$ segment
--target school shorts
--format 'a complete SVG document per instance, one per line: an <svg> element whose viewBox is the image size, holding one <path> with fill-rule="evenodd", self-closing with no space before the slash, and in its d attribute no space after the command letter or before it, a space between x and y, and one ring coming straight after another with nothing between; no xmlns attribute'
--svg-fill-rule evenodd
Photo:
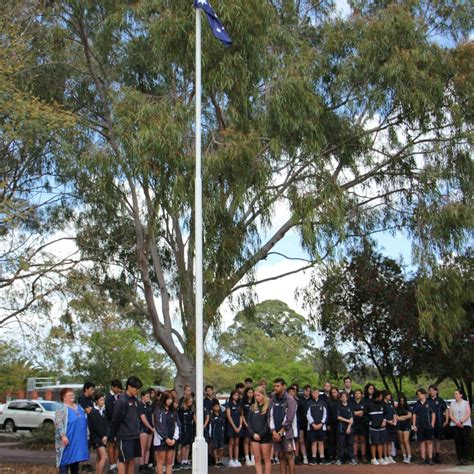
<svg viewBox="0 0 474 474"><path fill-rule="evenodd" d="M370 445L378 445L385 444L387 441L386 430L384 429L379 430L370 428L369 431L369 441Z"/></svg>
<svg viewBox="0 0 474 474"><path fill-rule="evenodd" d="M277 442L273 441L273 446L274 452L275 454L283 452L284 453L290 453L295 451L296 449L296 444L294 439L292 438L286 439L288 438L283 438L281 442Z"/></svg>
<svg viewBox="0 0 474 474"><path fill-rule="evenodd" d="M137 438L133 439L118 440L119 456L119 462L125 463L136 458L141 456L141 451L140 440Z"/></svg>
<svg viewBox="0 0 474 474"><path fill-rule="evenodd" d="M326 431L321 429L322 430L310 430L306 433L308 433L308 441L312 443L312 442L325 441L327 436L326 435Z"/></svg>
<svg viewBox="0 0 474 474"><path fill-rule="evenodd" d="M433 440L434 430L430 427L427 428L423 427L418 429L416 433L418 442L419 441L420 442Z"/></svg>
<svg viewBox="0 0 474 474"><path fill-rule="evenodd" d="M400 421L397 423L397 427L398 431L411 431L411 422L407 420L403 420L405 421Z"/></svg>
<svg viewBox="0 0 474 474"><path fill-rule="evenodd" d="M179 444L182 446L186 446L192 444L193 440L193 432L187 432L182 434L179 440Z"/></svg>
<svg viewBox="0 0 474 474"><path fill-rule="evenodd" d="M436 425L435 425L433 433L434 439L435 439L439 440L444 439L444 429L442 426Z"/></svg>
<svg viewBox="0 0 474 474"><path fill-rule="evenodd" d="M397 440L397 431L392 429L387 429L386 432L386 441L387 443L394 442L394 444Z"/></svg>
<svg viewBox="0 0 474 474"><path fill-rule="evenodd" d="M362 423L354 423L353 426L353 432L354 436L367 436L368 434L368 430L366 425Z"/></svg>
<svg viewBox="0 0 474 474"><path fill-rule="evenodd" d="M154 446L154 450L157 451L171 451L175 450L176 445L172 446L169 446L165 443L159 445L158 446Z"/></svg>
<svg viewBox="0 0 474 474"><path fill-rule="evenodd" d="M96 450L103 447L105 448L106 447L102 440L98 440L97 442L91 442L91 445L94 450Z"/></svg>
<svg viewBox="0 0 474 474"><path fill-rule="evenodd" d="M265 434L267 435L263 435L259 441L254 440L256 439L250 438L252 442L262 444L268 444L272 443L272 436L269 434Z"/></svg>
<svg viewBox="0 0 474 474"><path fill-rule="evenodd" d="M214 449L220 449L224 448L224 439L223 437L221 438L215 438L210 441L211 448Z"/></svg>

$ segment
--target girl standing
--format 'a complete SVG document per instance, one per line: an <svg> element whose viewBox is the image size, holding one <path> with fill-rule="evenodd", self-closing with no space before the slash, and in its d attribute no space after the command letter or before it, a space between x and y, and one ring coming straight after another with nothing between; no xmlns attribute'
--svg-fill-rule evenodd
<svg viewBox="0 0 474 474"><path fill-rule="evenodd" d="M250 442L251 440L248 433L248 421L250 410L251 405L255 403L254 395L254 391L252 387L248 387L250 388L245 389L242 401L242 417L243 425L242 433L243 439L243 448L247 466L251 466L255 465L255 461L253 456L250 451Z"/></svg>
<svg viewBox="0 0 474 474"><path fill-rule="evenodd" d="M139 472L143 472L147 469L147 465L150 455L150 451L153 435L153 409L151 404L150 391L141 391L141 398L138 404L138 413L140 421L140 435L141 455L139 466Z"/></svg>
<svg viewBox="0 0 474 474"><path fill-rule="evenodd" d="M181 427L181 434L179 442L181 446L181 467L187 468L190 466L189 455L190 447L193 441L194 433L194 408L193 410L194 401L192 396L186 396L182 401L179 410L179 416Z"/></svg>
<svg viewBox="0 0 474 474"><path fill-rule="evenodd" d="M239 439L241 435L243 421L242 420L242 416L238 390L234 389L231 393L226 409L227 429L227 435L229 439L229 467L240 467L241 465L238 459L239 455Z"/></svg>
<svg viewBox="0 0 474 474"><path fill-rule="evenodd" d="M396 409L397 417L398 421L397 422L398 436L399 442L403 455L403 462L408 464L411 463L411 449L410 442L411 420L412 416L411 411L407 402L406 396L401 393L398 399L398 404Z"/></svg>
<svg viewBox="0 0 474 474"><path fill-rule="evenodd" d="M105 396L97 394L95 397L95 404L91 412L87 417L91 443L97 454L96 465L96 474L103 474L107 457L106 447L107 445L109 426L105 413Z"/></svg>

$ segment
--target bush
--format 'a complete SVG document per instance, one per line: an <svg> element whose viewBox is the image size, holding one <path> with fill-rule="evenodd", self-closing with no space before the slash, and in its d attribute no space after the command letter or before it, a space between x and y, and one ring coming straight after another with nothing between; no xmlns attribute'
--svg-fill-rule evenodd
<svg viewBox="0 0 474 474"><path fill-rule="evenodd" d="M23 447L32 449L35 448L49 448L54 446L55 440L55 429L54 424L50 422L47 422L42 424L37 428L31 431L31 435L21 435L21 443Z"/></svg>

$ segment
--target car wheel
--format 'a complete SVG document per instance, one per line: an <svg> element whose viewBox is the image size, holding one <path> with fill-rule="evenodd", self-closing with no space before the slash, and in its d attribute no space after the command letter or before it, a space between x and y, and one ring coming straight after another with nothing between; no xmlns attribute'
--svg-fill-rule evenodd
<svg viewBox="0 0 474 474"><path fill-rule="evenodd" d="M14 432L16 431L16 427L14 421L10 419L7 419L4 423L4 430L7 432Z"/></svg>
<svg viewBox="0 0 474 474"><path fill-rule="evenodd" d="M45 420L43 423L43 425L49 426L53 426L54 422L53 424L53 421L48 419L49 420Z"/></svg>

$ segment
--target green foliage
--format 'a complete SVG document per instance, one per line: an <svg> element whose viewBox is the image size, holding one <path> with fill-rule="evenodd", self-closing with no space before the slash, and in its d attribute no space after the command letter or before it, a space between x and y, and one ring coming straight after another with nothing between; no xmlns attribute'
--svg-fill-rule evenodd
<svg viewBox="0 0 474 474"><path fill-rule="evenodd" d="M55 428L53 422L46 422L41 424L38 428L32 430L30 434L22 434L20 438L21 446L26 449L45 449L53 447L55 443Z"/></svg>

